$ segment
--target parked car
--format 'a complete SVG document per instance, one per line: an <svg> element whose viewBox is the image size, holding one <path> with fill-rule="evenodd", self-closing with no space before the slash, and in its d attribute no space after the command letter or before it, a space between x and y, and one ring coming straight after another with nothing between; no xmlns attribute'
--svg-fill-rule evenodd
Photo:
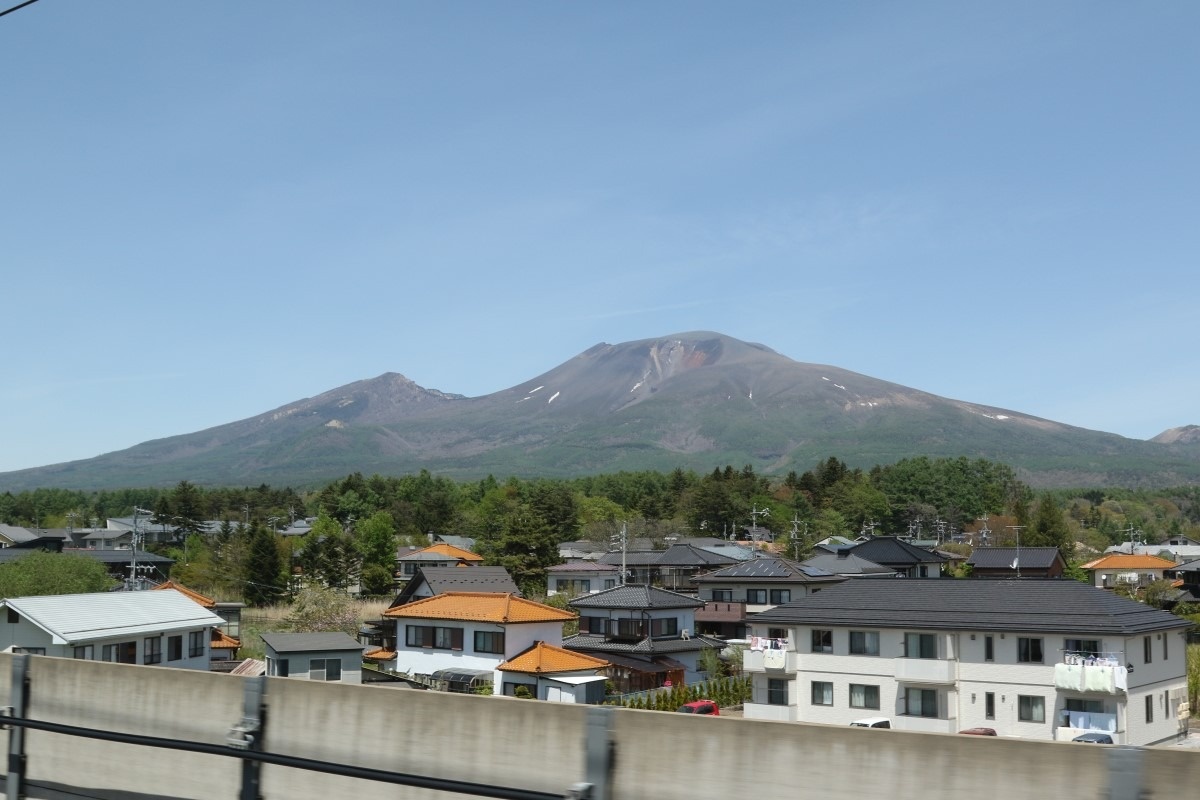
<svg viewBox="0 0 1200 800"><path fill-rule="evenodd" d="M720 714L718 705L714 701L708 700L696 700L688 703L678 708L676 712L692 714L719 716Z"/></svg>
<svg viewBox="0 0 1200 800"><path fill-rule="evenodd" d="M991 736L997 736L996 732L993 728L981 727L976 727L974 728L965 729L958 732L961 734Z"/></svg>
<svg viewBox="0 0 1200 800"><path fill-rule="evenodd" d="M890 720L887 718L877 717L875 718L867 718L855 721L849 724L852 726L859 727L878 728L891 729Z"/></svg>
<svg viewBox="0 0 1200 800"><path fill-rule="evenodd" d="M1087 732L1076 737L1071 741L1075 742L1099 744L1114 744L1113 738L1110 734L1097 732Z"/></svg>

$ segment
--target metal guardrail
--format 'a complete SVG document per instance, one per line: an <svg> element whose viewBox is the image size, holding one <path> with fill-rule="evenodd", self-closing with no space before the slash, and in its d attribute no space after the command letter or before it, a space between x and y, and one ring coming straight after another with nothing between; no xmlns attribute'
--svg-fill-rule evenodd
<svg viewBox="0 0 1200 800"><path fill-rule="evenodd" d="M25 730L32 729L57 734L132 745L221 756L240 760L242 768L240 800L261 800L261 766L268 764L346 777L474 796L517 800L611 800L611 777L615 762L615 744L612 739L612 708L592 707L588 709L585 730L585 780L571 785L562 794L389 771L270 752L264 748L267 726L266 679L261 676L245 678L243 716L232 727L223 744L179 740L69 725L27 718L30 691L29 655L21 654L13 657L10 705L0 710L0 728L9 732L6 789L7 800L19 800L26 796L28 760L24 750Z"/></svg>

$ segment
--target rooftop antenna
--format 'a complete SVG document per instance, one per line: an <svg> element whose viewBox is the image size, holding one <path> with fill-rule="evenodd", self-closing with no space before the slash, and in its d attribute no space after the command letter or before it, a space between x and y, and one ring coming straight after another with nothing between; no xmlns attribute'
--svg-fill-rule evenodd
<svg viewBox="0 0 1200 800"><path fill-rule="evenodd" d="M794 559L799 561L799 547L801 543L801 536L799 532L799 527L801 522L795 513L792 522L792 530L790 535L793 545ZM804 530L803 539L806 540L808 532L808 523L804 521Z"/></svg>
<svg viewBox="0 0 1200 800"><path fill-rule="evenodd" d="M759 510L755 504L750 513L752 520L751 528L752 538L757 536L758 526L758 516L766 517L770 517L770 509L766 508Z"/></svg>
<svg viewBox="0 0 1200 800"><path fill-rule="evenodd" d="M619 532L610 537L610 545L614 546L619 544L621 551L621 565L620 584L623 586L626 582L626 552L628 539L626 525L623 521Z"/></svg>
<svg viewBox="0 0 1200 800"><path fill-rule="evenodd" d="M1016 570L1016 577L1020 579L1020 565L1019 561L1020 557L1020 530L1027 526L1014 525L1006 526L1006 527L1015 531L1016 535L1016 555L1010 567Z"/></svg>
<svg viewBox="0 0 1200 800"><path fill-rule="evenodd" d="M978 531L981 542L986 546L990 546L990 538L991 530L987 527L988 517L986 513L982 518L983 525Z"/></svg>

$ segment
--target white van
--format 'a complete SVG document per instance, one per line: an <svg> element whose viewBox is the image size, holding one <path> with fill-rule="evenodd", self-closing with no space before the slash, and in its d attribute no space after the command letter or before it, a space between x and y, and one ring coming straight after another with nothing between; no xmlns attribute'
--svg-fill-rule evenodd
<svg viewBox="0 0 1200 800"><path fill-rule="evenodd" d="M868 718L855 721L849 724L852 726L859 727L891 729L890 719L881 717Z"/></svg>

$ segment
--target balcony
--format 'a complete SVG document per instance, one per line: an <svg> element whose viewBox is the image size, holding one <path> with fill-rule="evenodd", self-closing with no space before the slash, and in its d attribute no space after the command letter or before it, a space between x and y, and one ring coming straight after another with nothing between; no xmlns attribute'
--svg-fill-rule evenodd
<svg viewBox="0 0 1200 800"><path fill-rule="evenodd" d="M946 718L926 717L910 715L900 715L893 721L893 727L898 730L922 732L927 733L957 733L957 718Z"/></svg>
<svg viewBox="0 0 1200 800"><path fill-rule="evenodd" d="M743 660L742 667L744 672L787 673L794 673L797 668L797 655L794 651L778 650L745 650L742 656Z"/></svg>
<svg viewBox="0 0 1200 800"><path fill-rule="evenodd" d="M895 666L895 677L897 681L912 683L939 684L955 684L957 677L957 660L941 659L896 658L893 662Z"/></svg>
<svg viewBox="0 0 1200 800"><path fill-rule="evenodd" d="M1054 664L1054 679L1055 687L1060 690L1086 693L1121 694L1127 690L1127 668L1113 658L1067 658L1064 663Z"/></svg>
<svg viewBox="0 0 1200 800"><path fill-rule="evenodd" d="M793 722L798 722L798 710L796 706L779 705L760 703L748 703L743 704L743 715L745 719L751 719Z"/></svg>

